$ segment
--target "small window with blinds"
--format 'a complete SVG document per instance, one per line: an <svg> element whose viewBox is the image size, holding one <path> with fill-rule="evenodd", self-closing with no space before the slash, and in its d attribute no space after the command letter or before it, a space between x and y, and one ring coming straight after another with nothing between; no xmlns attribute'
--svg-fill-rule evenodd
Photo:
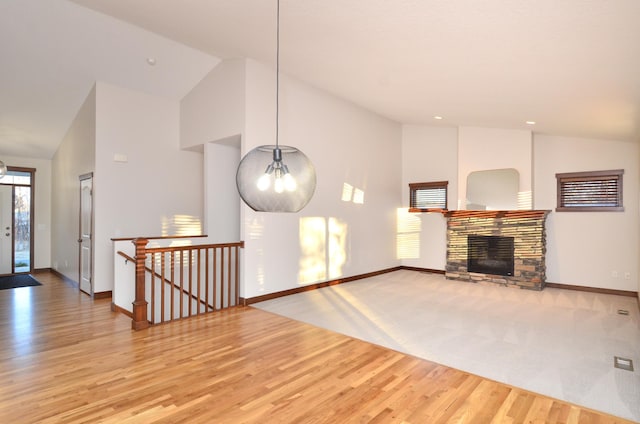
<svg viewBox="0 0 640 424"><path fill-rule="evenodd" d="M562 212L571 211L624 211L622 194L623 182L622 177L625 170L610 170L608 171L578 172L572 173L560 173L556 174L557 182L557 206L556 211Z"/></svg>
<svg viewBox="0 0 640 424"><path fill-rule="evenodd" d="M447 210L447 193L448 181L439 181L435 182L413 183L409 184L410 190L410 203L409 212L423 212Z"/></svg>

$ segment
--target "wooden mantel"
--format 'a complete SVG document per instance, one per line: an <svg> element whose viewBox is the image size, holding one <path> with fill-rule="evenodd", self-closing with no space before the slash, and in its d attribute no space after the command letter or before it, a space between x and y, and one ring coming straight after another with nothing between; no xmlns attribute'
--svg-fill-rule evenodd
<svg viewBox="0 0 640 424"><path fill-rule="evenodd" d="M448 218L525 218L529 218L533 219L545 217L552 210L495 210L491 211L479 210L454 210L450 211L444 211L443 215Z"/></svg>

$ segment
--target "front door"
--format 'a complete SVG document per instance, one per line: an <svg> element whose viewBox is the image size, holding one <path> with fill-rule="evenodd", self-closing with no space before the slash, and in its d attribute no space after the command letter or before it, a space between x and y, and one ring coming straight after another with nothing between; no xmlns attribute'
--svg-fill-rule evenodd
<svg viewBox="0 0 640 424"><path fill-rule="evenodd" d="M9 185L0 185L0 275L11 274L13 271L13 248L12 250L13 242L13 186Z"/></svg>
<svg viewBox="0 0 640 424"><path fill-rule="evenodd" d="M79 257L80 290L90 295L93 295L92 275L92 223L93 219L92 204L92 199L93 183L92 174L87 174L80 177L80 236L78 240L80 248Z"/></svg>

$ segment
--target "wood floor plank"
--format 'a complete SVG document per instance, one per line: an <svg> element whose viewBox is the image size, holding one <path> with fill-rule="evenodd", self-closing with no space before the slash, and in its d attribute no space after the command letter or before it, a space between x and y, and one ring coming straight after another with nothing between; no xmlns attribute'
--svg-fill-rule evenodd
<svg viewBox="0 0 640 424"><path fill-rule="evenodd" d="M131 330L130 319L110 310L109 299L92 300L54 275L45 273L36 275L42 286L0 291L0 422L5 423L273 423L444 423L448 422L487 423L547 422L552 423L629 423L624 420L511 387L249 307L235 309L158 326L137 332Z"/></svg>

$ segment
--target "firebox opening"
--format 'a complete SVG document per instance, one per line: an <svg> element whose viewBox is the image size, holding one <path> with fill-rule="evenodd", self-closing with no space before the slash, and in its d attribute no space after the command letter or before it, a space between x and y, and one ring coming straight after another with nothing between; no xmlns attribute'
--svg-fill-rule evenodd
<svg viewBox="0 0 640 424"><path fill-rule="evenodd" d="M469 235L467 239L467 268L468 272L472 272L508 276L513 276L514 270L514 237L488 236Z"/></svg>

